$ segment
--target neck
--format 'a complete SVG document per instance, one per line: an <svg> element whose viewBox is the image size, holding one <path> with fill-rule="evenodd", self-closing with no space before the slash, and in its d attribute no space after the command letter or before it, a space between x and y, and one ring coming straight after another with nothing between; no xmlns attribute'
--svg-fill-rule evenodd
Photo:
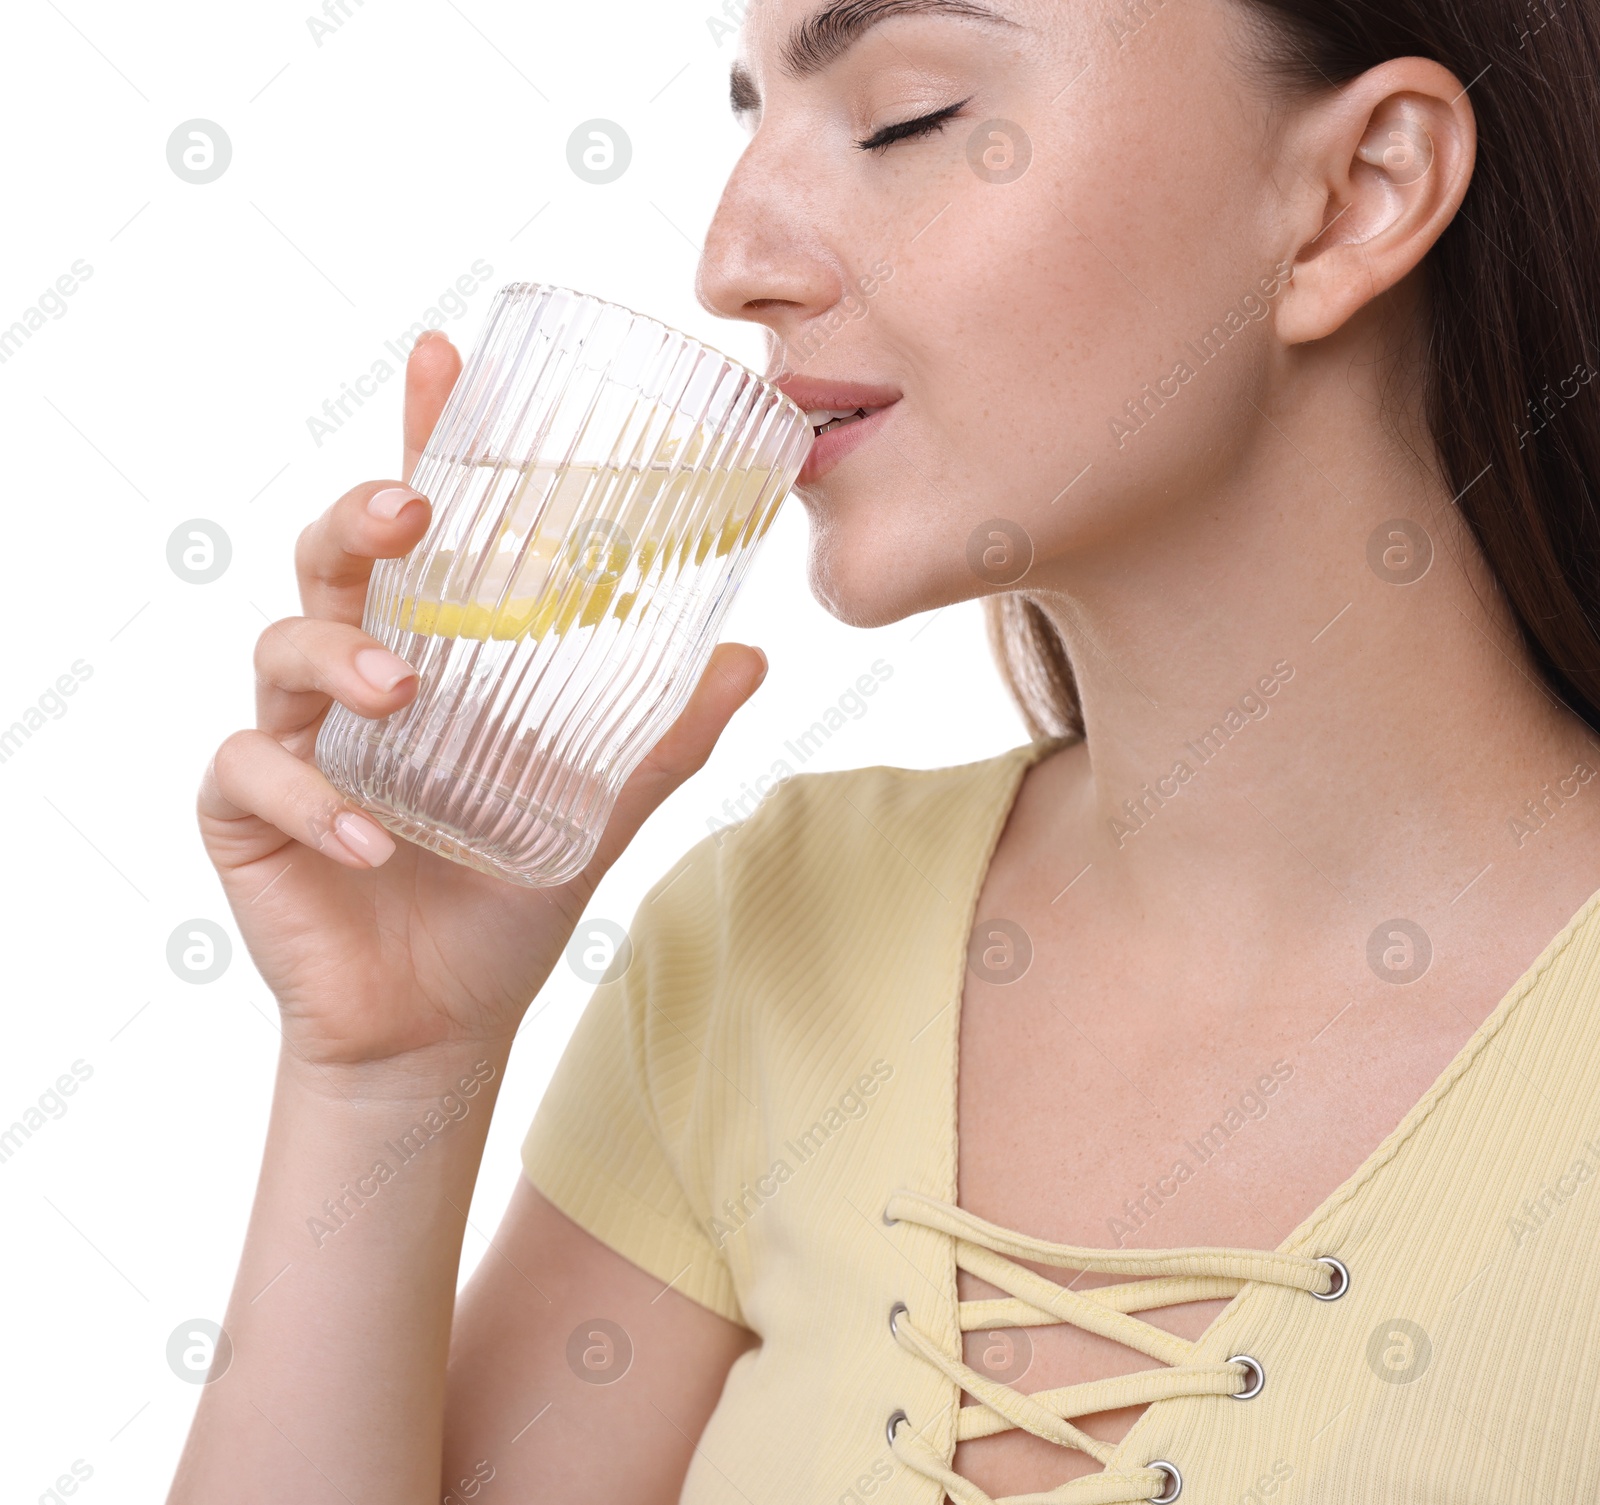
<svg viewBox="0 0 1600 1505"><path fill-rule="evenodd" d="M1103 863L1136 896L1173 890L1358 906L1449 903L1494 865L1527 860L1514 827L1582 763L1600 773L1600 740L1557 701L1535 667L1453 496L1419 458L1423 445L1377 432L1375 393L1354 390L1344 364L1339 377L1296 399L1292 381L1238 464L1198 485L1176 520L1071 556L1030 577L1030 591L1061 633L1076 675L1086 732L1071 814L1087 862ZM1416 551L1384 525L1405 518L1432 557L1419 579Z"/></svg>

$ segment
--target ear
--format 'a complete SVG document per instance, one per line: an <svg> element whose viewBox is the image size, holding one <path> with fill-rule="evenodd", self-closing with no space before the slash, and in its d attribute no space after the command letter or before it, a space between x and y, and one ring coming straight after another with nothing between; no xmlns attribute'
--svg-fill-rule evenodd
<svg viewBox="0 0 1600 1505"><path fill-rule="evenodd" d="M1475 117L1465 88L1451 71L1427 58L1395 58L1366 72L1306 111L1285 143L1303 191L1293 195L1293 213L1302 216L1290 285L1276 307L1275 330L1286 345L1322 338L1341 327L1357 310L1395 286L1420 263L1458 210L1470 182L1476 147Z"/></svg>

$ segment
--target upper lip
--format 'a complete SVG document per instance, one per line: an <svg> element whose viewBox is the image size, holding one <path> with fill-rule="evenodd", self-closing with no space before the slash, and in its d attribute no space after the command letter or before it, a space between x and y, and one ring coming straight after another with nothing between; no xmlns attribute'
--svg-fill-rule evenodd
<svg viewBox="0 0 1600 1505"><path fill-rule="evenodd" d="M897 388L861 382L827 381L799 375L790 375L774 382L775 386L806 412L829 410L852 412L859 408L875 409L886 407L899 400L902 394Z"/></svg>

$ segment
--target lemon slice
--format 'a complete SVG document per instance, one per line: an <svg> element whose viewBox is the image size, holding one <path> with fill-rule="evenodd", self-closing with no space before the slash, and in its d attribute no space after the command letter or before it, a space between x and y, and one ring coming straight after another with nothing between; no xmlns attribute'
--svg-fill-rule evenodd
<svg viewBox="0 0 1600 1505"><path fill-rule="evenodd" d="M659 563L663 576L676 576L691 562L700 565L713 553L722 558L743 542L747 547L766 532L778 510L771 506L752 534L750 506L766 487L767 471L746 471L709 478L716 484L732 475L733 502L719 520L682 530L669 530L660 540L647 535L631 548L626 524L596 523L579 548L549 536L547 530L571 531L570 508L551 508L547 494L543 510L521 503L520 493L501 526L469 600L453 599L449 583L457 562L455 550L440 550L431 561L418 588L390 604L387 623L420 635L487 641L519 641L601 624L609 612L625 622L643 595L646 602L662 589L662 578L652 578L652 567ZM618 508L625 518L642 515L653 491ZM540 518L540 531L525 549L523 544L534 517ZM690 472L677 478L685 485L696 479ZM620 591L626 577L634 588Z"/></svg>

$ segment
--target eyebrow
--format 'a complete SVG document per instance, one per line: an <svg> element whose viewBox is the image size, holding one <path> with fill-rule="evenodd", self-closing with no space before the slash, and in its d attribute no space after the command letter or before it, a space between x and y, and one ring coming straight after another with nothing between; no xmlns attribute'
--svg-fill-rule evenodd
<svg viewBox="0 0 1600 1505"><path fill-rule="evenodd" d="M1018 24L975 0L832 0L816 12L796 23L780 53L780 69L789 78L800 79L819 73L846 52L869 28L900 14L935 14L988 21L1010 26ZM760 97L748 68L736 61L730 69L730 104L735 115L759 107Z"/></svg>

